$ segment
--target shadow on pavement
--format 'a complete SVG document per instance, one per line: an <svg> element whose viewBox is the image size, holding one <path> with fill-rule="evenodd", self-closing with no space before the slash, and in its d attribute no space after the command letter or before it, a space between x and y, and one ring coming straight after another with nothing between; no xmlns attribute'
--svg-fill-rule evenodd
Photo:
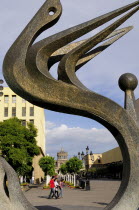
<svg viewBox="0 0 139 210"><path fill-rule="evenodd" d="M64 207L63 205L62 209L60 208L49 206L34 206L39 210L103 210L103 208L101 207L96 207L82 206L66 206Z"/></svg>
<svg viewBox="0 0 139 210"><path fill-rule="evenodd" d="M38 196L39 198L43 198L47 199L49 197L47 196Z"/></svg>
<svg viewBox="0 0 139 210"><path fill-rule="evenodd" d="M102 205L108 205L108 203L96 202L92 202L95 203Z"/></svg>
<svg viewBox="0 0 139 210"><path fill-rule="evenodd" d="M57 207L47 206L46 206L34 206L39 210L62 210L58 208Z"/></svg>
<svg viewBox="0 0 139 210"><path fill-rule="evenodd" d="M31 189L34 188L38 188L38 185L30 185L32 186L29 185L30 190Z"/></svg>

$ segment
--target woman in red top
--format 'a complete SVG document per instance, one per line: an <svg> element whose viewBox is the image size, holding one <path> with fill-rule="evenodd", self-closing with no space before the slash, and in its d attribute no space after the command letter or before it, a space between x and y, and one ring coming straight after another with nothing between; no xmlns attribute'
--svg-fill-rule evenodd
<svg viewBox="0 0 139 210"><path fill-rule="evenodd" d="M55 197L57 200L57 197L55 193L55 186L54 181L55 177L53 175L52 178L50 181L50 186L51 190L49 195L48 198L48 199L52 199L50 198Z"/></svg>

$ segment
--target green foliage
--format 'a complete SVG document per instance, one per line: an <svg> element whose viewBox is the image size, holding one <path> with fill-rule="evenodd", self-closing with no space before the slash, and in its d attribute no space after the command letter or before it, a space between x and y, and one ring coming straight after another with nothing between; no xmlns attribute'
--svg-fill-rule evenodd
<svg viewBox="0 0 139 210"><path fill-rule="evenodd" d="M89 168L88 172L94 173L98 170L94 167L93 168Z"/></svg>
<svg viewBox="0 0 139 210"><path fill-rule="evenodd" d="M59 170L60 170L63 175L67 174L67 168L66 164L62 164Z"/></svg>
<svg viewBox="0 0 139 210"><path fill-rule="evenodd" d="M32 171L32 161L34 156L40 154L40 150L36 143L37 130L34 126L33 124L29 123L28 124L27 128L21 125L21 121L17 118L12 118L3 122L0 122L0 144L1 156L5 158L9 164L13 167L18 174L23 176L26 175Z"/></svg>
<svg viewBox="0 0 139 210"><path fill-rule="evenodd" d="M50 189L50 186L48 184L47 186L45 185L44 184L43 189Z"/></svg>
<svg viewBox="0 0 139 210"><path fill-rule="evenodd" d="M55 162L54 158L49 156L44 156L46 157L42 157L39 161L39 165L42 169L45 174L48 175L53 176L55 173Z"/></svg>
<svg viewBox="0 0 139 210"><path fill-rule="evenodd" d="M28 186L30 184L28 183L21 183L20 186Z"/></svg>
<svg viewBox="0 0 139 210"><path fill-rule="evenodd" d="M69 186L74 186L74 184L72 183L70 183Z"/></svg>
<svg viewBox="0 0 139 210"><path fill-rule="evenodd" d="M68 181L64 181L65 184L69 185L71 183Z"/></svg>
<svg viewBox="0 0 139 210"><path fill-rule="evenodd" d="M74 158L70 158L66 163L67 171L69 173L77 173L81 170L79 169L82 169L83 165L82 166L82 161L77 158L78 157L72 157Z"/></svg>

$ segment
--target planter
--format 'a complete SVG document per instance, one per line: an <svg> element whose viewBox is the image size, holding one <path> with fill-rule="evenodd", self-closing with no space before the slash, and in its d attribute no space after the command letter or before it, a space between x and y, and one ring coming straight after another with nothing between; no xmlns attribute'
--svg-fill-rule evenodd
<svg viewBox="0 0 139 210"><path fill-rule="evenodd" d="M68 186L72 189L75 189L75 187L73 186Z"/></svg>
<svg viewBox="0 0 139 210"><path fill-rule="evenodd" d="M23 185L22 187L21 185L21 190L24 191L29 190L29 185Z"/></svg>

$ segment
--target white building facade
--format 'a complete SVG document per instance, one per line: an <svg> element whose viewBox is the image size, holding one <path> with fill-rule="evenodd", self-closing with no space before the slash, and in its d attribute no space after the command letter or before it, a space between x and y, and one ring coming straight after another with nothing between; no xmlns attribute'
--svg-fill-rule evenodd
<svg viewBox="0 0 139 210"><path fill-rule="evenodd" d="M16 117L20 119L22 123L22 125L26 126L27 124L27 122L29 122L33 123L38 130L38 133L36 138L37 142L37 145L40 147L41 153L39 156L35 156L33 160L33 165L34 169L33 174L34 182L37 183L42 182L40 181L44 178L44 174L38 164L39 159L45 155L45 118L44 109L43 109L39 107L35 106L24 99L23 99L16 94L8 87L4 87L3 92L3 96L0 97L0 121L3 121L13 117Z"/></svg>

